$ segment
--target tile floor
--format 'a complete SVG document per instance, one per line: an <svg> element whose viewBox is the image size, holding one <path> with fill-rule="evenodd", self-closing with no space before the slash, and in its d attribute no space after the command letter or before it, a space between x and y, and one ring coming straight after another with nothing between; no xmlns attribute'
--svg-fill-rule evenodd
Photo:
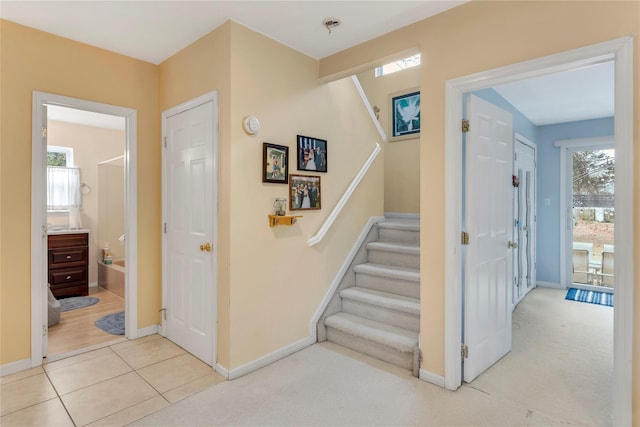
<svg viewBox="0 0 640 427"><path fill-rule="evenodd" d="M123 426L225 380L208 366L178 346L158 335L153 335L135 340L120 343L46 364L42 366L0 378L0 423L3 427L16 426Z"/></svg>

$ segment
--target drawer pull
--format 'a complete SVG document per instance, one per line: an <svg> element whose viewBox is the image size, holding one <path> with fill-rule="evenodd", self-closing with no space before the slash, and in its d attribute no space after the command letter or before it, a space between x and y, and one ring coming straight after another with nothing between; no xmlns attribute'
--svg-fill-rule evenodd
<svg viewBox="0 0 640 427"><path fill-rule="evenodd" d="M72 276L71 277L70 275L66 277L66 280L70 280Z"/></svg>
<svg viewBox="0 0 640 427"><path fill-rule="evenodd" d="M71 255L67 255L66 258L66 259L70 259L73 257Z"/></svg>

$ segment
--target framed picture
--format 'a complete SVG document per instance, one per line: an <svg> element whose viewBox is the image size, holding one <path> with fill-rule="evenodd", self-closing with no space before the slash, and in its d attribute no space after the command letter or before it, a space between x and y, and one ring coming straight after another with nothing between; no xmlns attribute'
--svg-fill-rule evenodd
<svg viewBox="0 0 640 427"><path fill-rule="evenodd" d="M288 183L288 153L289 147L285 146L276 145L268 143L263 143L263 165L262 182L279 183L285 184Z"/></svg>
<svg viewBox="0 0 640 427"><path fill-rule="evenodd" d="M304 210L321 209L321 187L320 176L295 175L290 175L289 188L289 210Z"/></svg>
<svg viewBox="0 0 640 427"><path fill-rule="evenodd" d="M391 115L390 119L391 129L391 140L399 140L403 139L416 138L420 132L420 93L417 89L412 91L390 96L391 102L390 109Z"/></svg>
<svg viewBox="0 0 640 427"><path fill-rule="evenodd" d="M321 139L299 135L297 137L297 152L298 156L297 163L297 169L299 170L319 172L327 172L327 141Z"/></svg>

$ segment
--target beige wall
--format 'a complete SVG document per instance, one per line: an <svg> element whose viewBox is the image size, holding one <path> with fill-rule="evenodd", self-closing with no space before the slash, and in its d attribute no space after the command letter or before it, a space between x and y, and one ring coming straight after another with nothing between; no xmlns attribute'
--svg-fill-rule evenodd
<svg viewBox="0 0 640 427"><path fill-rule="evenodd" d="M385 155L384 170L385 179L384 206L385 212L409 213L419 213L420 205L420 141L418 137L389 142L384 144ZM380 109L379 116L380 124L390 139L391 134L390 117L390 97L420 87L420 68L416 67L379 77L375 77L374 69L370 69L360 73L357 76L372 106L376 106Z"/></svg>
<svg viewBox="0 0 640 427"><path fill-rule="evenodd" d="M105 243L98 233L98 202L100 192L98 182L98 163L124 154L125 138L124 131L119 130L99 128L71 123L56 121L48 121L48 144L58 146L74 148L74 165L81 169L81 180L90 191L82 196L82 211L81 215L83 228L88 229L90 233L89 274L89 283L98 282L96 262L101 259L101 249ZM68 225L68 214L48 213L47 218L47 223ZM124 258L124 250L117 240L111 239L110 244L116 258ZM119 193L124 201L124 186ZM120 213L124 217L124 210ZM124 232L123 228L118 236Z"/></svg>
<svg viewBox="0 0 640 427"><path fill-rule="evenodd" d="M421 146L429 146L429 151L421 150L421 216L422 244L421 271L430 271L421 284L422 307L421 338L425 369L440 375L444 375L444 203L445 199L444 166L444 135L445 99L444 84L446 80L629 35L634 36L634 167L634 251L636 255L640 252L640 146L640 73L640 3L607 1L581 2L487 2L479 1L470 3L324 59L320 62L321 77L328 78L355 70L360 71L380 62L379 57L420 45L423 61L421 66L422 116ZM634 275L634 339L633 348L634 418L636 425L640 425L640 304L640 263L636 263Z"/></svg>
<svg viewBox="0 0 640 427"><path fill-rule="evenodd" d="M376 161L370 173L327 237L327 241L309 249L307 241L317 230L379 140L351 82L347 81L325 85L317 79L317 61L281 45L238 24L228 22L160 65L160 111L165 110L209 91L218 90L220 105L219 156L218 269L218 362L227 369L236 368L307 337L309 333L309 323L351 246L369 217L382 214L382 160ZM262 142L290 146L289 173L296 173L295 148L297 133L328 140L328 174L321 174L322 211L303 211L304 217L294 226L269 228L267 218L276 197L288 197L288 185L262 183ZM241 122L246 115L256 115L262 124L257 136L249 136L242 131Z"/></svg>
<svg viewBox="0 0 640 427"><path fill-rule="evenodd" d="M31 268L30 264L31 142L32 92L36 90L137 109L138 123L138 170L145 171L138 176L138 214L141 219L138 223L139 258L138 289L139 313L138 324L140 328L156 324L158 319L157 308L160 297L160 206L160 197L157 103L158 71L156 66L2 20L0 24L1 76L1 144L0 175L2 202L0 209L0 244L3 249L0 255L0 309L1 317L0 336L1 342L0 365L30 358L31 315L30 310Z"/></svg>

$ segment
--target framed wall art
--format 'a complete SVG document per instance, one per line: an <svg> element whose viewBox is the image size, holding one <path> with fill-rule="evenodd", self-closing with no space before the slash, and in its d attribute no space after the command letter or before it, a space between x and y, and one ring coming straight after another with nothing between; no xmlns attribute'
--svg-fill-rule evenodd
<svg viewBox="0 0 640 427"><path fill-rule="evenodd" d="M291 174L289 182L289 193L290 197L289 206L289 210L306 210L321 209L321 187L320 176L295 175Z"/></svg>
<svg viewBox="0 0 640 427"><path fill-rule="evenodd" d="M298 156L297 163L297 169L299 170L319 172L327 172L327 141L321 139L299 135L297 137L297 152Z"/></svg>
<svg viewBox="0 0 640 427"><path fill-rule="evenodd" d="M288 184L288 153L289 147L267 143L263 143L263 163L262 182Z"/></svg>
<svg viewBox="0 0 640 427"><path fill-rule="evenodd" d="M421 119L420 116L420 93L417 89L407 92L390 96L390 108L391 116L390 118L391 132L390 140L397 140L413 138L417 138L420 132Z"/></svg>

